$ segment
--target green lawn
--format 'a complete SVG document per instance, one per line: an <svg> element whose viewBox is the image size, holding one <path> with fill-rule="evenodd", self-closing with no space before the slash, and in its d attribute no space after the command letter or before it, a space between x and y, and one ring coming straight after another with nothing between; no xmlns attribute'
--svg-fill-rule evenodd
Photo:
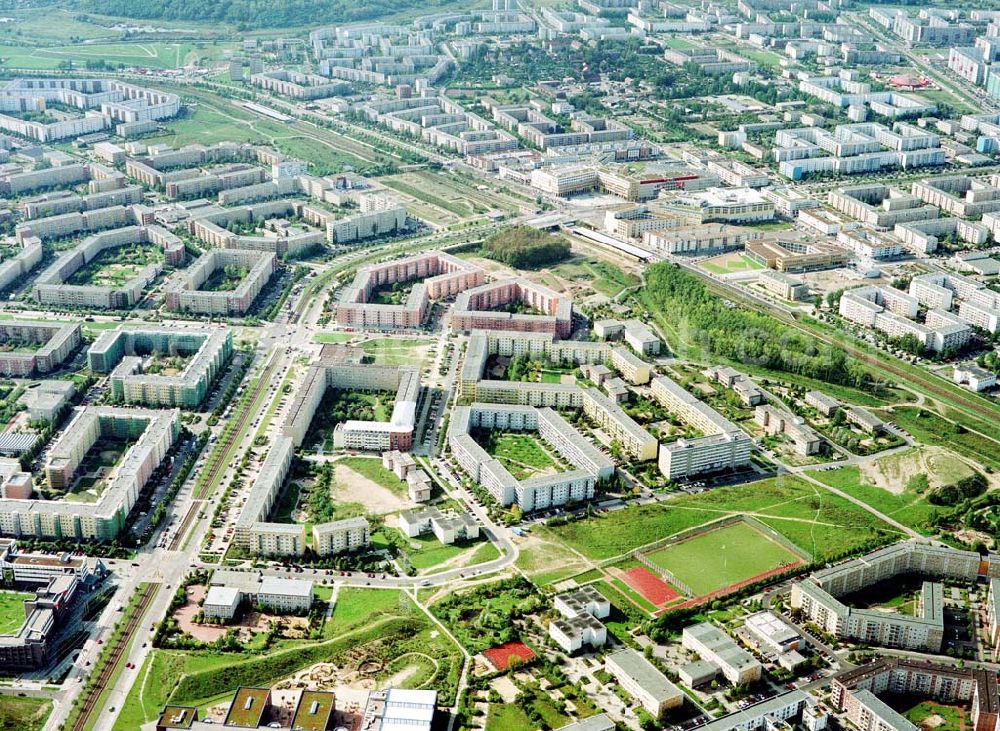
<svg viewBox="0 0 1000 731"><path fill-rule="evenodd" d="M931 535L935 532L929 521L938 510L921 495L906 485L901 493L895 494L886 489L871 484L864 480L857 466L846 466L834 470L819 472L813 475L816 479L842 490L869 505L880 512L924 534Z"/></svg>
<svg viewBox="0 0 1000 731"><path fill-rule="evenodd" d="M782 566L793 564L800 560L798 556L746 523L741 522L681 542L648 554L648 558L655 564L668 570L681 581L688 585L699 597Z"/></svg>
<svg viewBox="0 0 1000 731"><path fill-rule="evenodd" d="M335 463L346 467L366 478L398 494L407 494L407 484L397 478L393 472L383 467L380 458L374 458L350 456L339 460ZM387 421L387 419L376 419Z"/></svg>
<svg viewBox="0 0 1000 731"><path fill-rule="evenodd" d="M336 332L323 332L314 334L314 340L317 342L326 344L333 343L338 343L348 341L358 337L358 333Z"/></svg>
<svg viewBox="0 0 1000 731"><path fill-rule="evenodd" d="M963 707L951 705L945 705L932 701L922 701L909 708L902 710L902 715L917 726L921 726L932 717L939 717L942 722L933 724L934 731L961 731L971 725L971 718L967 725L966 718L967 710Z"/></svg>
<svg viewBox="0 0 1000 731"><path fill-rule="evenodd" d="M594 560L612 558L684 530L732 515L750 514L820 560L847 552L876 540L887 541L899 536L896 532L870 514L846 500L796 478L783 477L710 490L700 494L678 496L664 503L634 506L556 526L539 527L535 532L539 537L566 544Z"/></svg>
<svg viewBox="0 0 1000 731"><path fill-rule="evenodd" d="M161 69L171 69L183 67L186 63L202 59L220 59L224 45L160 42L130 42L126 43L80 44L38 47L20 45L0 45L0 53L6 67L45 70L57 68L60 63L68 60L81 67L89 61L103 61L114 66L121 65ZM7 40L0 35L0 44Z"/></svg>
<svg viewBox="0 0 1000 731"><path fill-rule="evenodd" d="M728 254L701 262L702 267L715 274L724 274L734 272L759 270L763 268L761 264L747 256L741 255L734 257Z"/></svg>
<svg viewBox="0 0 1000 731"><path fill-rule="evenodd" d="M26 617L23 602L31 599L35 596L29 593L8 591L0 591L0 634L6 635L14 633L24 624Z"/></svg>
<svg viewBox="0 0 1000 731"><path fill-rule="evenodd" d="M925 444L945 446L965 457L996 470L1000 470L1000 443L976 433L965 430L931 412L914 407L900 407L893 410L891 420L909 433L920 442Z"/></svg>
<svg viewBox="0 0 1000 731"><path fill-rule="evenodd" d="M480 563L498 557L499 553L492 544L479 542L465 543L459 543L447 545L441 543L432 535L413 538L405 538L406 544L404 551L411 565L419 572L426 572L447 562L455 562L449 564L449 568ZM464 553L465 559L458 560Z"/></svg>
<svg viewBox="0 0 1000 731"><path fill-rule="evenodd" d="M532 434L516 433L489 432L483 444L485 450L507 468L516 479L523 480L542 472L552 472L559 471L559 464L541 444L539 439Z"/></svg>
<svg viewBox="0 0 1000 731"><path fill-rule="evenodd" d="M53 704L51 699L43 698L0 696L0 731L41 731L52 710Z"/></svg>
<svg viewBox="0 0 1000 731"><path fill-rule="evenodd" d="M383 616L394 616L411 613L415 609L408 597L400 591L387 589L376 589L342 588L339 592L332 617L324 627L324 636L331 637L345 633Z"/></svg>
<svg viewBox="0 0 1000 731"><path fill-rule="evenodd" d="M360 345L365 354L373 356L376 364L393 365L397 366L408 365L423 367L427 359L424 348L433 345L434 341L428 339L410 338L395 339L385 338L380 338L366 341Z"/></svg>
<svg viewBox="0 0 1000 731"><path fill-rule="evenodd" d="M534 731L537 727L531 722L523 709L518 704L490 704L485 727L486 731ZM532 706L546 722L549 728L559 728L566 725L570 722L570 718L559 711L549 699L539 697L532 702Z"/></svg>

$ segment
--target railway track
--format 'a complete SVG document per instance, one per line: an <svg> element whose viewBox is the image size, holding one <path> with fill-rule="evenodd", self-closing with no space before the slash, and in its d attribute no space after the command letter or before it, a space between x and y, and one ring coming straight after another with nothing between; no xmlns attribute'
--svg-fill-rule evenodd
<svg viewBox="0 0 1000 731"><path fill-rule="evenodd" d="M69 731L82 731L87 727L88 723L117 668L122 658L126 653L139 626L142 621L149 606L155 597L160 586L159 582L145 584L138 602L126 623L122 632L115 641L94 682L89 688L79 713L73 723L68 727Z"/></svg>
<svg viewBox="0 0 1000 731"><path fill-rule="evenodd" d="M997 412L989 404L980 402L976 397L966 396L946 387L932 374L915 373L896 364L889 358L882 358L852 344L848 339L838 340L817 332L801 323L796 317L778 308L770 307L770 314L786 324L832 347L843 349L846 353L867 365L892 375L904 383L914 383L944 404L971 413L976 417L990 423L997 419ZM734 288L723 285L698 273L698 275L707 288L730 300L741 300L752 305L760 305L745 296ZM695 273L690 268L686 270Z"/></svg>
<svg viewBox="0 0 1000 731"><path fill-rule="evenodd" d="M211 463L206 473L203 481L194 497L196 501L205 499L211 486L217 485L226 466L233 446L240 438L247 424L252 417L253 410L251 406L258 401L261 395L271 381L278 366L278 359L273 353L270 361L265 367L256 381L245 409L241 409L234 426L218 444L210 457Z"/></svg>
<svg viewBox="0 0 1000 731"><path fill-rule="evenodd" d="M194 518L198 513L202 507L203 501L195 499L189 507L174 536L167 547L168 551L175 551L180 549L184 537Z"/></svg>

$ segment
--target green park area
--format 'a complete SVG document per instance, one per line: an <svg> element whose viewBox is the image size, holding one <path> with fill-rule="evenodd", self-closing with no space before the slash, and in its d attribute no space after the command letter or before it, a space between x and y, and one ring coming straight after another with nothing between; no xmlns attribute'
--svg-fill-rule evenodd
<svg viewBox="0 0 1000 731"><path fill-rule="evenodd" d="M701 266L713 274L725 274L735 272L753 271L762 269L764 266L744 254L725 254L721 256L701 262Z"/></svg>
<svg viewBox="0 0 1000 731"><path fill-rule="evenodd" d="M663 503L632 506L580 520L561 522L536 529L535 538L564 545L573 552L594 561L622 556L636 549L680 532L730 516L751 515L818 560L828 560L903 536L862 508L821 488L794 477L780 477L688 495L682 495Z"/></svg>
<svg viewBox="0 0 1000 731"><path fill-rule="evenodd" d="M29 593L8 591L0 591L0 635L7 635L16 632L24 623L26 617L23 602L32 599L34 595Z"/></svg>
<svg viewBox="0 0 1000 731"><path fill-rule="evenodd" d="M535 434L488 431L477 432L474 436L488 453L495 458L519 481L540 474L551 474L561 471L561 466L557 456L548 449Z"/></svg>
<svg viewBox="0 0 1000 731"><path fill-rule="evenodd" d="M639 278L603 260L594 258L575 258L569 261L561 263L551 269L551 273L572 282L578 282L585 281L590 283L594 290L609 297L615 297L628 288L635 287L640 284Z"/></svg>
<svg viewBox="0 0 1000 731"><path fill-rule="evenodd" d="M166 704L192 705L204 709L229 700L238 686L271 686L317 663L330 663L339 668L372 667L371 682L382 683L393 677L404 678L399 686L409 688L433 687L438 690L443 704L453 703L461 666L461 656L458 650L403 593L395 590L372 590L344 588L338 592L332 617L323 624L318 639L278 639L266 650L221 653L213 650L154 650L140 669L139 676L122 706L122 711L114 726L114 731L131 731L154 719Z"/></svg>
<svg viewBox="0 0 1000 731"><path fill-rule="evenodd" d="M92 260L72 273L64 283L72 285L107 287L115 288L120 287L136 276L145 267L163 262L163 254L158 248L134 244L134 245L109 248L102 251Z"/></svg>
<svg viewBox="0 0 1000 731"><path fill-rule="evenodd" d="M343 466L360 475L398 494L406 494L407 490L406 483L398 479L394 473L382 466L381 459L357 456L349 456L336 461L337 465Z"/></svg>
<svg viewBox="0 0 1000 731"><path fill-rule="evenodd" d="M372 357L375 364L395 366L414 366L421 367L429 360L429 349L434 345L435 341L424 338L378 338L365 341L361 346L364 353Z"/></svg>
<svg viewBox="0 0 1000 731"><path fill-rule="evenodd" d="M228 265L214 271L198 289L202 291L215 291L222 292L235 290L243 279L247 276L249 270L247 268L235 265Z"/></svg>
<svg viewBox="0 0 1000 731"><path fill-rule="evenodd" d="M689 586L696 596L701 596L781 567L801 562L800 557L746 522L739 522L679 542L647 554L649 560L668 571L679 580Z"/></svg>
<svg viewBox="0 0 1000 731"><path fill-rule="evenodd" d="M52 699L44 698L2 696L0 700L0 731L41 731L44 727L46 721L52 710L53 704Z"/></svg>

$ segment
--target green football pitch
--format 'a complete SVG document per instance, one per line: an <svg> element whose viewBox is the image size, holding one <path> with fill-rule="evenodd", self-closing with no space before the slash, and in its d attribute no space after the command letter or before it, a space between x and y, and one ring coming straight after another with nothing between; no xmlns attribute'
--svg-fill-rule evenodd
<svg viewBox="0 0 1000 731"><path fill-rule="evenodd" d="M743 521L677 543L652 552L646 555L654 564L668 570L680 581L688 585L696 596L701 596L770 571L781 566L800 562L799 556Z"/></svg>

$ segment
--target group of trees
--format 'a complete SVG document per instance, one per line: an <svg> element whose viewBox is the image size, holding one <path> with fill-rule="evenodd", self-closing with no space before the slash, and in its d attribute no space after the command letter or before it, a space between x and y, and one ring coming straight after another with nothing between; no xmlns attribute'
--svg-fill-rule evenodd
<svg viewBox="0 0 1000 731"><path fill-rule="evenodd" d="M644 296L660 315L669 319L686 338L685 347L700 348L717 357L854 387L868 387L872 379L871 373L859 363L853 360L841 349L822 345L766 314L735 306L710 293L700 280L669 263L657 263L647 269Z"/></svg>
<svg viewBox="0 0 1000 731"><path fill-rule="evenodd" d="M524 269L535 269L554 264L570 256L570 243L563 238L526 226L517 226L505 229L487 238L483 245L483 251L486 257L515 268Z"/></svg>
<svg viewBox="0 0 1000 731"><path fill-rule="evenodd" d="M348 0L284 0L278 3L267 0L229 0L217 3L200 0L150 0L138 3L133 0L84 0L80 7L89 12L122 17L174 21L178 20L208 23L231 23L242 29L302 26L330 23L344 23L371 20L418 6L422 12L433 12L433 8L449 5L447 0L425 0L419 4L410 0L369 0L359 3Z"/></svg>

